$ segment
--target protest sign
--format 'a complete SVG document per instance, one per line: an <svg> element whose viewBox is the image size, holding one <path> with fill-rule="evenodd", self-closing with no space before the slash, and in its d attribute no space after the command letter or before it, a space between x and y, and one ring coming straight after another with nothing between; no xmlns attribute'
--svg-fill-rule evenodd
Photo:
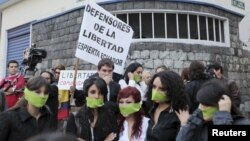
<svg viewBox="0 0 250 141"><path fill-rule="evenodd" d="M58 84L59 91L60 90L69 90L71 85L72 86L73 86L73 82L75 71L73 70L61 70L59 79ZM82 89L84 81L88 78L95 73L96 73L96 71L90 70L79 70L77 71L76 82L76 89Z"/></svg>
<svg viewBox="0 0 250 141"><path fill-rule="evenodd" d="M88 2L85 7L83 19L80 32L75 56L91 63L97 65L99 61L103 58L110 58L114 63L115 67L114 72L121 74L123 73L123 71L127 57L131 41L132 41L133 30L130 26L119 19L96 4L92 2Z"/></svg>

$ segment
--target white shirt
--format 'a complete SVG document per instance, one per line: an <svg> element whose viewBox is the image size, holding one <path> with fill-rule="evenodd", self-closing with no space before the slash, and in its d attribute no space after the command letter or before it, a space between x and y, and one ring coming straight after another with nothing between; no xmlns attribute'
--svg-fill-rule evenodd
<svg viewBox="0 0 250 141"><path fill-rule="evenodd" d="M121 79L119 82L119 83L121 87L121 89L125 88L129 86L137 88L138 91L139 89L141 96L141 97L144 102L145 98L145 95L147 90L147 86L145 82L144 81L140 82L140 85L139 85L133 80L129 80L129 84L127 84L125 80Z"/></svg>
<svg viewBox="0 0 250 141"><path fill-rule="evenodd" d="M138 138L132 138L131 141L144 141L146 138L146 133L148 126L148 121L149 119L145 117L143 117L142 122L142 126L141 130L142 128L141 136ZM120 133L119 140L120 141L129 141L128 128L128 123L125 119L123 124L124 130Z"/></svg>

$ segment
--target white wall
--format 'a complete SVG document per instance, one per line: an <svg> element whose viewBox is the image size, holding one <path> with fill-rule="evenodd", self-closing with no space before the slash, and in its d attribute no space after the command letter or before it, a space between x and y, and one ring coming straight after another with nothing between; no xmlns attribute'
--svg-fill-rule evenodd
<svg viewBox="0 0 250 141"><path fill-rule="evenodd" d="M83 4L83 2L78 0L24 0L22 1L4 9L3 8L2 15L2 23L0 41L0 78L4 77L6 68L7 40L7 30L11 29L18 26L43 18L71 9L71 8L79 6Z"/></svg>

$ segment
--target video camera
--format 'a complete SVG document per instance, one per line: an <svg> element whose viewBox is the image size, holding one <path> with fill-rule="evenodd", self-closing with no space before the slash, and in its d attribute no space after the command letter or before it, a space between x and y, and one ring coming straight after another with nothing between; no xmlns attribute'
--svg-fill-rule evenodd
<svg viewBox="0 0 250 141"><path fill-rule="evenodd" d="M31 47L26 49L24 52L24 58L22 62L22 64L24 67L24 74L25 78L29 78L33 76L35 74L36 70L36 65L41 62L42 62L42 59L46 58L47 54L47 51L43 49L38 49L36 48L36 44L32 43Z"/></svg>
<svg viewBox="0 0 250 141"><path fill-rule="evenodd" d="M215 74L213 65L209 65L207 66L206 66L204 74L205 79L209 79L216 78L216 74Z"/></svg>

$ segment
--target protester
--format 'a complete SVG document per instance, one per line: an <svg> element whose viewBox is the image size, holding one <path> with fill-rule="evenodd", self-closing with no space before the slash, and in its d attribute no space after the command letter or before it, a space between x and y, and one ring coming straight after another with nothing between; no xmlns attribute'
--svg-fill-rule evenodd
<svg viewBox="0 0 250 141"><path fill-rule="evenodd" d="M238 86L235 81L227 79L224 75L224 71L222 66L218 63L216 62L208 66L208 70L213 69L213 71L215 75L216 78L220 80L228 86L228 88L232 95L232 100L236 105L239 108L241 102L240 91Z"/></svg>
<svg viewBox="0 0 250 141"><path fill-rule="evenodd" d="M185 86L189 81L190 83L189 78L190 80L189 75L189 68L184 68L182 71L181 76L182 80L183 80Z"/></svg>
<svg viewBox="0 0 250 141"><path fill-rule="evenodd" d="M131 86L137 88L140 92L142 99L145 100L145 94L147 90L147 86L145 82L143 81L142 80L142 75L143 69L142 65L136 62L131 64L130 64L127 68L123 76L123 79L120 80L119 83L122 89L128 86Z"/></svg>
<svg viewBox="0 0 250 141"><path fill-rule="evenodd" d="M65 66L64 66L61 64L57 65L54 69L51 70L54 72L55 80L56 85L57 84L60 76L61 70L65 70Z"/></svg>
<svg viewBox="0 0 250 141"><path fill-rule="evenodd" d="M80 110L74 114L70 114L70 115L66 128L66 132L69 133L73 134L80 138L84 140L101 141L111 141L115 139L117 135L118 129L117 123L117 119L113 110L109 105L107 101L107 92L108 94L107 86L104 80L100 78L92 77L94 78L90 78L85 81L84 90L86 96L86 102Z"/></svg>
<svg viewBox="0 0 250 141"><path fill-rule="evenodd" d="M94 78L94 77L98 78L102 78L106 83L108 91L107 97L107 101L111 101L116 102L117 98L117 94L119 93L120 89L120 85L114 81L112 80L114 67L114 64L111 59L105 58L101 60L100 60L97 67L98 67L97 73L93 74L95 75L90 76L90 78ZM75 87L71 87L70 90L74 95L75 101L76 106L82 106L85 102L86 96L83 94L87 92L85 92L81 90L77 90L73 88ZM85 86L85 81L83 85L84 88Z"/></svg>
<svg viewBox="0 0 250 141"><path fill-rule="evenodd" d="M0 89L2 89L4 91L6 103L7 104L7 108L10 108L15 105L19 98L23 96L22 90L25 84L25 81L24 76L18 73L18 69L19 65L17 61L16 60L12 60L8 62L7 67L8 68L9 76L8 76L0 81Z"/></svg>
<svg viewBox="0 0 250 141"><path fill-rule="evenodd" d="M69 115L70 109L70 92L67 90L58 90L58 102L59 100L58 114L57 118L58 120L58 129L60 130L64 130L67 119ZM60 64L53 69L52 69L54 72L55 80L56 81L52 84L57 85L60 76L61 70L65 70L65 66L64 66L61 64Z"/></svg>
<svg viewBox="0 0 250 141"><path fill-rule="evenodd" d="M44 132L55 131L57 127L55 122L53 122L52 118L53 118L50 110L48 106L45 106L45 104L49 96L48 97L49 87L49 83L47 80L40 76L32 78L27 82L24 92L24 96L25 98L28 102L27 106L18 108L14 110L10 110L2 113L0 115L0 140L3 141L15 141L18 139L19 141L23 141L31 137Z"/></svg>
<svg viewBox="0 0 250 141"><path fill-rule="evenodd" d="M49 98L48 99L46 102L46 104L51 110L53 116L53 120L56 124L57 126L58 120L57 122L58 112L59 103L58 96L58 88L55 84L54 86L54 78L52 73L47 71L44 71L40 73L40 77L41 76L47 80L50 84Z"/></svg>
<svg viewBox="0 0 250 141"><path fill-rule="evenodd" d="M196 99L196 95L198 91L204 82L208 80L208 79L205 75L205 67L203 63L199 61L192 61L189 67L189 72L190 82L186 84L185 89L186 92L190 101L189 109L191 113L197 108L198 108L199 103Z"/></svg>
<svg viewBox="0 0 250 141"><path fill-rule="evenodd" d="M148 86L152 77L152 73L151 75L150 71L143 71L142 76L142 81L144 81Z"/></svg>
<svg viewBox="0 0 250 141"><path fill-rule="evenodd" d="M150 83L149 88L147 94L147 104L151 107L147 109L150 109L149 113L150 117L149 124L147 130L147 141L175 141L176 136L179 130L180 124L179 120L175 112L173 111L176 109L186 109L187 102L186 97L184 93L184 87L183 82L180 76L176 73L172 71L164 71L154 75Z"/></svg>
<svg viewBox="0 0 250 141"><path fill-rule="evenodd" d="M58 106L58 89L56 85L53 85L54 81L53 83L53 74L47 71L44 71L40 73L40 77L41 76L45 79L50 83L49 95L48 100L47 100L45 105L47 105L49 107L53 118L52 117L53 122L57 125L58 121L57 122ZM27 100L25 100L24 96L18 100L18 101L14 106L9 109L12 110L22 107L23 107L27 105Z"/></svg>
<svg viewBox="0 0 250 141"><path fill-rule="evenodd" d="M198 108L190 117L188 110L178 110L177 114L181 122L182 127L178 134L176 141L208 141L208 126L211 125L250 125L250 121L242 116L236 107L232 102L232 96L228 90L227 86L218 80L214 79L204 83L200 89L197 94L197 99L200 104Z"/></svg>
<svg viewBox="0 0 250 141"><path fill-rule="evenodd" d="M155 70L155 73L159 73L159 72L171 70L164 65L160 65L162 66L158 66Z"/></svg>
<svg viewBox="0 0 250 141"><path fill-rule="evenodd" d="M121 115L118 121L119 128L120 130L120 134L119 141L141 141L145 140L146 136L146 130L148 126L148 118L144 117L142 108L141 107L142 104L141 97L140 93L136 88L128 86L119 92L117 102L119 103L119 107Z"/></svg>

